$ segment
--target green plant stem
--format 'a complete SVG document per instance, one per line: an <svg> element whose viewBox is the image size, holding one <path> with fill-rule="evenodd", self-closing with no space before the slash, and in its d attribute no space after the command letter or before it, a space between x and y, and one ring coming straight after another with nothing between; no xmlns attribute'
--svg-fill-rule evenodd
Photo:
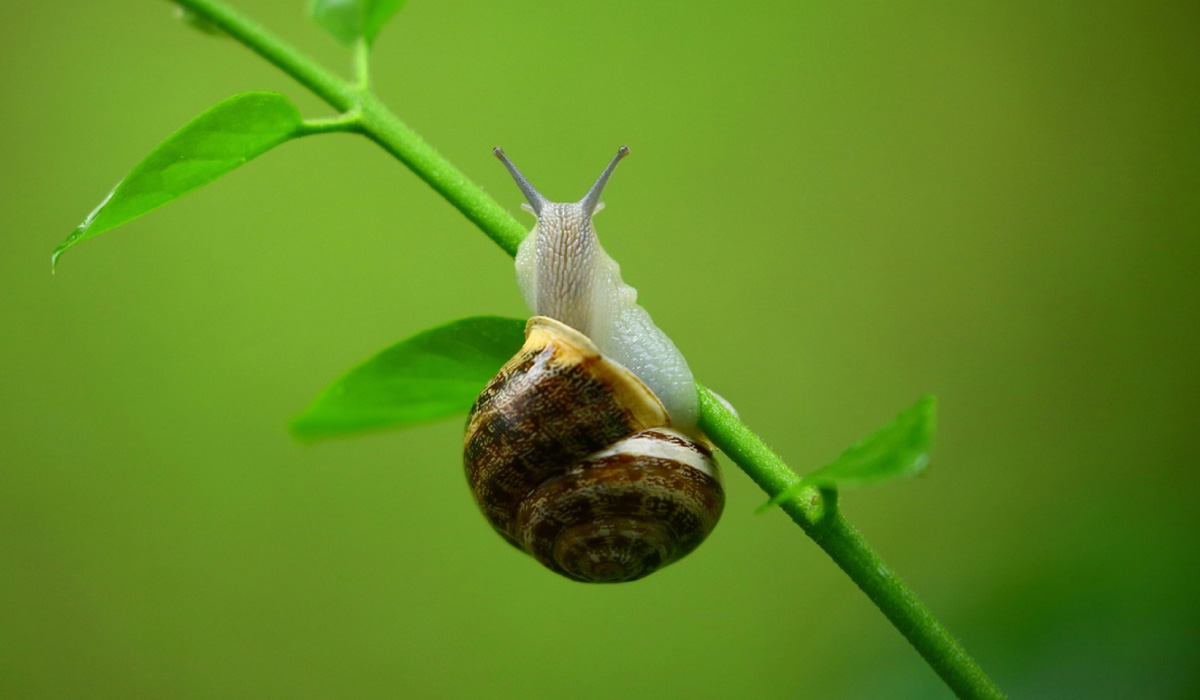
<svg viewBox="0 0 1200 700"><path fill-rule="evenodd" d="M171 0L176 4L211 22L227 34L285 72L341 113L358 110L362 119L362 132L399 160L442 196L511 256L515 253L527 230L515 218L370 94L363 92L339 78L257 24L218 0Z"/></svg>
<svg viewBox="0 0 1200 700"><path fill-rule="evenodd" d="M796 494L781 502L781 508L819 545L877 606L956 694L960 698L1004 698L1003 694L959 643L885 563L840 513L836 490L802 485ZM727 407L701 386L701 429L718 447L745 471L758 486L773 497L799 484L802 479Z"/></svg>
<svg viewBox="0 0 1200 700"><path fill-rule="evenodd" d="M412 170L461 212L510 256L515 256L519 245L528 230L477 185L442 157L436 150L396 117L371 94L363 94L361 103L364 131L366 135Z"/></svg>
<svg viewBox="0 0 1200 700"><path fill-rule="evenodd" d="M349 112L355 104L356 91L342 80L252 20L217 0L171 0L172 4L180 6L206 20L286 73L340 112Z"/></svg>
<svg viewBox="0 0 1200 700"><path fill-rule="evenodd" d="M513 256L526 231L512 216L369 93L339 79L278 38L218 0L172 0L208 20L298 81L347 117L355 113L360 131L398 159L452 204L507 253ZM960 699L995 699L1005 697L961 646L845 520L838 509L836 491L814 487L804 488L781 504L782 509L843 569L917 650ZM781 458L706 389L701 388L702 430L771 497L800 482L800 478ZM361 82L365 72L360 68L358 76Z"/></svg>

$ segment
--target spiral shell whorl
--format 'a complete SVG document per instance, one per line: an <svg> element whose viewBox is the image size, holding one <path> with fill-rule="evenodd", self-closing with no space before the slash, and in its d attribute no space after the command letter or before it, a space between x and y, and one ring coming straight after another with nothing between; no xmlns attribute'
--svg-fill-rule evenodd
<svg viewBox="0 0 1200 700"><path fill-rule="evenodd" d="M723 494L710 451L667 427L644 430L584 459L539 486L523 502L516 517L520 540L529 544L531 553L548 567L577 580L603 582L632 581L688 554L708 535L722 512Z"/></svg>
<svg viewBox="0 0 1200 700"><path fill-rule="evenodd" d="M602 356L585 336L551 319L534 317L527 328L527 343L481 394L469 418L464 454L468 480L476 499L489 521L504 537L556 572L579 581L616 582L637 579L687 554L705 538L715 524L723 507L723 492L711 451L668 426L670 421L660 402L630 371Z"/></svg>

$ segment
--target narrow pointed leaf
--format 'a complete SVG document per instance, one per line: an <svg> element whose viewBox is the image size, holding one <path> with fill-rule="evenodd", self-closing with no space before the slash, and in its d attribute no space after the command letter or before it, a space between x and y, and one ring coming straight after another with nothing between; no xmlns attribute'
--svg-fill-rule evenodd
<svg viewBox="0 0 1200 700"><path fill-rule="evenodd" d="M497 317L473 317L455 321L420 333L387 349L351 370L324 391L308 409L292 423L292 430L299 438L310 439L353 434L383 428L407 426L466 413L487 383L524 343L524 320Z"/></svg>
<svg viewBox="0 0 1200 700"><path fill-rule="evenodd" d="M800 482L774 497L759 510L765 510L788 499L805 486L816 485L839 487L865 485L914 476L927 466L936 424L936 397L924 396L890 423L848 449L833 462L804 476Z"/></svg>
<svg viewBox="0 0 1200 700"><path fill-rule="evenodd" d="M231 97L198 116L162 142L122 180L83 222L52 254L52 265L56 265L61 255L68 249L82 241L116 227L153 210L215 179L276 146L300 134L302 126L301 116L294 105L283 95L266 92L248 92Z"/></svg>
<svg viewBox="0 0 1200 700"><path fill-rule="evenodd" d="M382 28L404 5L407 0L312 0L311 13L314 20L341 42L347 45L352 45L361 38L371 45Z"/></svg>

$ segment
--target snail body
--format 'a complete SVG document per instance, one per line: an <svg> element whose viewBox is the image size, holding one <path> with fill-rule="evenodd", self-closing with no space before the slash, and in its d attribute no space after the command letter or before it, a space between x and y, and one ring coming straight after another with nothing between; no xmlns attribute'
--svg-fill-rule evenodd
<svg viewBox="0 0 1200 700"><path fill-rule="evenodd" d="M525 344L486 387L471 410L463 449L468 485L485 516L502 536L552 570L577 581L618 582L638 579L690 553L713 529L723 508L724 494L713 454L696 426L698 400L692 376L682 355L636 302L636 291L621 280L618 266L600 246L591 223L603 186L627 149L622 148L584 199L571 204L552 203L541 196L497 149L538 217L538 224L521 245L517 258L517 280L534 315L527 324Z"/></svg>

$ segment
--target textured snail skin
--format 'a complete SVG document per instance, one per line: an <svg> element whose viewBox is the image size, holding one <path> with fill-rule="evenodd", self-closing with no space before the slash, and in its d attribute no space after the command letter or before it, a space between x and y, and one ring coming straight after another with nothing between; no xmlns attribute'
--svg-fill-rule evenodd
<svg viewBox="0 0 1200 700"><path fill-rule="evenodd" d="M585 335L553 319L535 316L527 325L525 346L501 370L478 398L469 417L463 455L468 481L482 512L501 535L551 569L571 579L588 582L620 582L638 579L686 555L710 533L722 513L724 494L713 456L706 446L673 429L665 409L652 392L628 370L602 355Z"/></svg>

